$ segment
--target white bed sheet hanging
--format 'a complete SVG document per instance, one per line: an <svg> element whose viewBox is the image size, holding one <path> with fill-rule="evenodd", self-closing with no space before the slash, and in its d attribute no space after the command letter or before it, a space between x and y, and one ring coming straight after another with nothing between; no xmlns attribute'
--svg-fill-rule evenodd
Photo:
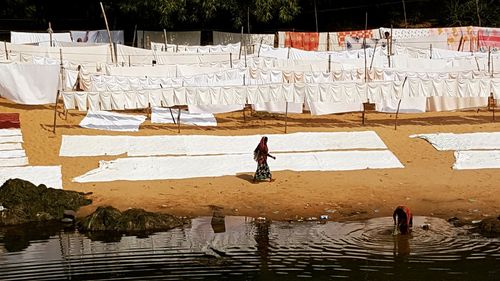
<svg viewBox="0 0 500 281"><path fill-rule="evenodd" d="M36 105L55 103L56 99L57 91L59 87L59 66L55 65L38 65L16 64L0 64L0 95L19 104Z"/></svg>

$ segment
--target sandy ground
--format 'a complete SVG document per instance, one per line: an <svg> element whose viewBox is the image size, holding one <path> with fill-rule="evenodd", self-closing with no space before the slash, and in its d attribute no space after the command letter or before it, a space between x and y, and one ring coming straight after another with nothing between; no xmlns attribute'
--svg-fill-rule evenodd
<svg viewBox="0 0 500 281"><path fill-rule="evenodd" d="M405 169L369 170L338 172L274 172L275 182L251 183L252 174L220 177L177 180L140 181L80 184L71 182L73 178L97 167L99 160L110 160L126 156L110 157L58 157L62 135L121 135L177 135L177 127L173 125L156 125L146 121L137 133L121 133L84 129L77 126L85 114L77 111L69 111L66 120L60 107L57 121L56 134L52 132L54 116L53 106L21 106L0 98L0 112L20 112L25 149L31 165L62 165L64 189L92 193L93 205L80 210L79 215L86 215L100 205L111 205L123 210L136 207L179 215L194 216L211 214L212 206L220 206L226 215L263 216L276 220L282 220L315 217L325 214L338 221L354 220L391 215L394 208L400 204L409 206L414 214L447 218L455 216L471 219L500 214L500 170L494 169L455 171L451 169L454 162L453 152L439 152L424 140L408 138L411 134L422 133L453 132L458 133L500 131L500 122L492 123L492 113L485 110L477 111L406 114L400 116L398 129L394 131L394 115L368 112L366 126L361 125L361 113L352 113L339 115L313 116L306 114L291 114L288 119L288 132L337 131L375 131L404 165ZM241 112L216 115L219 126L215 128L181 126L182 134L232 135L269 134L284 133L284 115L258 114L250 117L248 111L246 123Z"/></svg>

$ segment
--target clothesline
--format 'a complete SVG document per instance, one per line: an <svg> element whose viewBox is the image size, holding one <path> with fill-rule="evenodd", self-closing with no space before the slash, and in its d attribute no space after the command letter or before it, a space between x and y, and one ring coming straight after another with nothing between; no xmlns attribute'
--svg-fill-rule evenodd
<svg viewBox="0 0 500 281"><path fill-rule="evenodd" d="M500 97L500 79L429 80L413 79L408 79L407 84L403 89L403 81L381 81L364 83L351 81L326 84L308 84L300 83L218 87L176 87L159 89L145 90L94 92L62 92L65 108L84 110L117 110L147 108L151 106L162 107L169 107L183 105L234 105L257 104L268 102L281 102L302 103L306 102L355 103L370 101L379 102L390 100L398 100L404 97L431 97L435 96L450 97L488 97L492 92L495 98Z"/></svg>

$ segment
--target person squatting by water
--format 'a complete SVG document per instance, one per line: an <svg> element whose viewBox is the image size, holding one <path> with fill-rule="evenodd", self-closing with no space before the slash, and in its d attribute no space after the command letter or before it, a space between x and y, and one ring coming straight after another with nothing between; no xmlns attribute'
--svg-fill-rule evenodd
<svg viewBox="0 0 500 281"><path fill-rule="evenodd" d="M395 227L402 235L409 234L410 230L410 229L413 225L413 217L408 207L404 206L398 206L394 211L393 215L394 225Z"/></svg>
<svg viewBox="0 0 500 281"><path fill-rule="evenodd" d="M270 182L274 181L271 174L270 169L267 163L267 158L268 156L274 159L277 158L271 155L270 156L267 144L268 138L264 136L254 151L254 159L258 164L256 172L253 179L254 183L259 180L269 179Z"/></svg>

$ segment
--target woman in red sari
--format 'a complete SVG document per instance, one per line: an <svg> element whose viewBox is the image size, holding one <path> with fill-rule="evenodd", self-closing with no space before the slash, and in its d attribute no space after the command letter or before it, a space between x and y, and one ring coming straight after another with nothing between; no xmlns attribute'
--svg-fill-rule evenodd
<svg viewBox="0 0 500 281"><path fill-rule="evenodd" d="M269 154L269 151L267 145L268 138L266 137L262 137L261 141L255 149L254 152L254 160L257 161L258 165L257 170L254 176L253 181L269 179L271 183L271 181L273 181L271 172L267 163L267 158L268 156L274 159L276 159L277 158Z"/></svg>
<svg viewBox="0 0 500 281"><path fill-rule="evenodd" d="M395 210L393 214L394 225L398 228L401 234L408 234L413 224L413 217L408 207L404 206L398 206Z"/></svg>

